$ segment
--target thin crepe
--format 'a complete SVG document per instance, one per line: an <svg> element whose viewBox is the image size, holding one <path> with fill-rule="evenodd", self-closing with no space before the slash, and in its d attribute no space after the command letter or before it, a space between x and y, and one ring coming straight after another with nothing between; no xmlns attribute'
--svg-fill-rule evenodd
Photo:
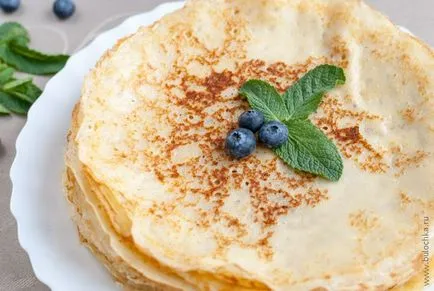
<svg viewBox="0 0 434 291"><path fill-rule="evenodd" d="M383 16L360 1L336 0L299 1L295 0L192 0L182 9L122 40L104 56L87 78L73 122L67 156L68 176L70 198L82 215L91 217L98 230L87 229L85 219L76 219L86 241L106 262L119 281L139 289L148 283L157 288L177 288L183 290L383 290L404 283L423 267L421 235L433 229L426 223L434 214L433 180L434 116L433 97L434 53L430 48L397 28ZM344 67L347 77L346 85L329 93L312 119L338 146L344 159L344 172L340 181L335 183L291 170L270 151L261 147L250 157L240 161L232 159L225 154L223 147L225 135L236 126L237 116L249 106L238 93L238 88L249 78L267 79L282 92L310 69L324 62Z"/></svg>

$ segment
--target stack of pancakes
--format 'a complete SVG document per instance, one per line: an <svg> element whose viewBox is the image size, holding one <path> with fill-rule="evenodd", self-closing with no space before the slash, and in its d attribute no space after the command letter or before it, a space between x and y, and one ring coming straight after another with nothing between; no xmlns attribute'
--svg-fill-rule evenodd
<svg viewBox="0 0 434 291"><path fill-rule="evenodd" d="M65 184L81 239L106 266L119 283L134 290L384 290L404 283L424 269L423 236L433 230L428 221L434 217L434 75L434 54L432 49L397 28L383 16L357 0L191 0L180 10L122 40L106 53L86 79L81 98L74 111L67 147ZM336 143L344 160L343 177L336 183L304 173L293 171L271 151L261 147L250 157L240 160L229 157L224 150L224 141L228 132L236 127L238 116L249 107L247 101L237 93L240 87L248 79L265 79L283 92L309 70L324 63L340 66L346 71L347 83L328 94L311 120Z"/></svg>

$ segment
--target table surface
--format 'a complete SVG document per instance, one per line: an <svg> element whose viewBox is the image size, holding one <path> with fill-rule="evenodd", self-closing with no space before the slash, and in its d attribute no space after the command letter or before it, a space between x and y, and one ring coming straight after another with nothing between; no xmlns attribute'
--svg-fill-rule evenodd
<svg viewBox="0 0 434 291"><path fill-rule="evenodd" d="M152 9L157 5L167 1L155 0L75 0L77 7L76 14L70 19L66 21L58 21L51 12L52 1L44 0L23 0L20 10L11 15L0 14L0 22L7 21L18 21L30 30L32 38L32 46L51 52L62 52L73 53L91 40L95 35L116 25L129 16ZM9 177L9 172L15 153L14 145L17 137L26 120L24 117L9 116L0 118L0 257L0 291L28 290L37 291L45 291L50 289L35 278L27 255L18 244L17 238L16 223L11 214L9 208L11 189L11 183ZM390 17L394 22L407 28L434 47L434 33L432 29L434 25L434 0L419 0L415 1L403 0L366 0L372 5ZM36 80L42 87L48 78L37 78Z"/></svg>

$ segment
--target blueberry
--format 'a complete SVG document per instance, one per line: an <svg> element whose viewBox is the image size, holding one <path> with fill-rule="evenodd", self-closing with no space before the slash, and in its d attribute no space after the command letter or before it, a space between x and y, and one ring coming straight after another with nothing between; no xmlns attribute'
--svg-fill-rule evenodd
<svg viewBox="0 0 434 291"><path fill-rule="evenodd" d="M227 136L225 146L228 153L232 156L239 159L246 157L252 153L253 153L256 148L256 140L255 136L253 132L247 129L243 128L239 128L230 132Z"/></svg>
<svg viewBox="0 0 434 291"><path fill-rule="evenodd" d="M0 0L0 6L3 11L7 13L11 13L15 11L19 8L20 4L20 0Z"/></svg>
<svg viewBox="0 0 434 291"><path fill-rule="evenodd" d="M263 125L259 131L259 140L263 143L268 147L271 148L275 148L281 145L287 141L288 137L288 128L283 123L276 121L272 121Z"/></svg>
<svg viewBox="0 0 434 291"><path fill-rule="evenodd" d="M239 127L249 129L253 132L255 133L256 132L260 129L264 122L264 116L261 112L254 110L249 110L240 115L239 120Z"/></svg>
<svg viewBox="0 0 434 291"><path fill-rule="evenodd" d="M60 19L66 19L73 15L75 11L75 5L73 1L71 0L56 0L53 6L53 10L56 16Z"/></svg>

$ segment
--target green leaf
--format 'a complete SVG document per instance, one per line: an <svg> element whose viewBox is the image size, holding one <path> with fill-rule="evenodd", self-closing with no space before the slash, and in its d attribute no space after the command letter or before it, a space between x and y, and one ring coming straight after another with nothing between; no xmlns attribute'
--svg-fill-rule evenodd
<svg viewBox="0 0 434 291"><path fill-rule="evenodd" d="M38 60L48 62L61 62L66 63L69 57L68 55L59 54L55 55L50 55L39 52L35 50L33 50L25 46L14 43L11 46L12 51L13 51L17 54L27 57L30 59Z"/></svg>
<svg viewBox="0 0 434 291"><path fill-rule="evenodd" d="M7 115L11 113L12 112L0 104L0 115Z"/></svg>
<svg viewBox="0 0 434 291"><path fill-rule="evenodd" d="M14 78L15 68L23 72L42 75L55 73L62 69L69 57L65 55L47 55L27 47L30 41L29 34L23 26L18 23L10 22L0 25L0 115L13 113L22 114L26 114L34 101L41 95L42 91L33 83L31 78L18 79Z"/></svg>
<svg viewBox="0 0 434 291"><path fill-rule="evenodd" d="M297 82L285 92L283 96L289 115L289 119L307 119L310 114L316 111L321 101L324 94L337 86L345 83L346 79L343 69L332 65L320 65L307 73Z"/></svg>
<svg viewBox="0 0 434 291"><path fill-rule="evenodd" d="M2 92L0 92L0 105L10 111L19 114L26 114L28 111L31 105L30 103L14 97L6 93Z"/></svg>
<svg viewBox="0 0 434 291"><path fill-rule="evenodd" d="M332 141L320 130L308 120L292 120L283 123L288 127L289 133L288 141L279 148L275 149L275 153L286 163L295 169L324 177L332 181L338 181L342 175L343 169L343 162L338 150Z"/></svg>
<svg viewBox="0 0 434 291"><path fill-rule="evenodd" d="M31 82L28 82L12 89L12 90L7 91L8 94L15 96L23 100L31 103L35 102L42 93L42 90Z"/></svg>
<svg viewBox="0 0 434 291"><path fill-rule="evenodd" d="M14 22L8 22L1 25L0 26L0 44L4 44L13 41L22 45L26 45L29 43L30 39L29 35L27 31L23 26L18 23Z"/></svg>
<svg viewBox="0 0 434 291"><path fill-rule="evenodd" d="M15 38L10 42L12 43L23 46L28 46L29 44L29 39L27 37L23 36L19 36Z"/></svg>
<svg viewBox="0 0 434 291"><path fill-rule="evenodd" d="M266 82L259 80L249 80L242 86L240 90L240 94L246 97L251 107L263 113L265 118L267 121L276 120L286 120L289 115L281 95L277 91L274 87Z"/></svg>
<svg viewBox="0 0 434 291"><path fill-rule="evenodd" d="M18 44L14 43L11 43L7 45L0 45L0 59L6 63L14 67L20 71L32 74L40 75L51 74L56 73L63 68L66 63L68 59L68 55L46 55Z"/></svg>
<svg viewBox="0 0 434 291"><path fill-rule="evenodd" d="M19 98L32 104L41 94L42 90L32 83L32 78L18 79L13 78L13 73L14 75L15 70L11 68L4 64L0 64L0 91Z"/></svg>
<svg viewBox="0 0 434 291"><path fill-rule="evenodd" d="M9 91L24 84L32 82L32 78L26 78L24 79L13 79L3 85L2 89L5 91Z"/></svg>
<svg viewBox="0 0 434 291"><path fill-rule="evenodd" d="M14 69L6 66L7 65L1 65L0 63L0 85L2 85L11 80L15 71Z"/></svg>

